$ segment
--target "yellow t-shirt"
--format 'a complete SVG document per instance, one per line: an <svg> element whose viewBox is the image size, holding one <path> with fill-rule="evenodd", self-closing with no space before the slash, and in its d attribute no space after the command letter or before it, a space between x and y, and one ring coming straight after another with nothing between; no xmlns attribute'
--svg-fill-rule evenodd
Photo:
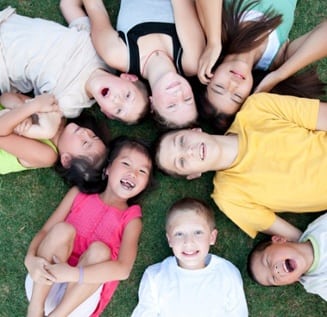
<svg viewBox="0 0 327 317"><path fill-rule="evenodd" d="M301 98L263 93L250 96L244 105L227 133L233 133L239 135L239 154L229 169L217 172L214 178L214 190L212 196L219 208L223 212L244 231L253 238L258 232L268 229L273 223L275 219L275 212L313 212L327 209L327 133L323 131L315 131L319 107L319 100Z"/></svg>

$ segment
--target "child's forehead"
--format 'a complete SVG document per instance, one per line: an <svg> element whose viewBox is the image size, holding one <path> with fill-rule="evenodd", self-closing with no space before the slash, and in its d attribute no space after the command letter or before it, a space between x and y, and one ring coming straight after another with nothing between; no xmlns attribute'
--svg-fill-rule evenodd
<svg viewBox="0 0 327 317"><path fill-rule="evenodd" d="M207 224L207 219L204 214L192 209L184 209L180 210L176 210L172 212L169 216L167 221L167 225L171 228L177 226L179 226L185 224Z"/></svg>
<svg viewBox="0 0 327 317"><path fill-rule="evenodd" d="M151 158L150 156L146 151L141 149L141 148L130 146L124 146L120 151L117 157L118 158L124 158L132 160L136 160L137 158L138 163L141 159L143 164L144 161L144 164L149 165L151 168L152 164Z"/></svg>

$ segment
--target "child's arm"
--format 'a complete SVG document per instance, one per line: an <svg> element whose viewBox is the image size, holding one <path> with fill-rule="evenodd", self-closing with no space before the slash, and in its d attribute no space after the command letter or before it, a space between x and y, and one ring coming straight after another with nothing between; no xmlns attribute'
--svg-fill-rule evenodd
<svg viewBox="0 0 327 317"><path fill-rule="evenodd" d="M61 0L60 3L60 8L61 12L68 24L70 24L70 23L78 18L86 16L86 14L82 6L82 0Z"/></svg>
<svg viewBox="0 0 327 317"><path fill-rule="evenodd" d="M21 94L10 93L6 93L0 96L0 103L5 107L11 109L0 116L0 136L5 136L12 133L16 133L26 137L35 138L50 138L54 136L58 129L61 121L61 115L59 111L59 108L53 95L44 94L31 99L28 97ZM33 124L31 118L32 114L40 118L38 124Z"/></svg>
<svg viewBox="0 0 327 317"><path fill-rule="evenodd" d="M44 267L50 263L45 259L37 256L37 251L39 246L51 228L56 224L60 222L64 221L70 210L72 205L75 198L78 193L78 189L74 187L70 189L54 212L46 222L43 226L41 230L37 233L31 242L26 255L24 263L29 273L34 281L39 283L48 284L52 284L54 277Z"/></svg>
<svg viewBox="0 0 327 317"><path fill-rule="evenodd" d="M269 91L280 82L291 76L306 66L322 58L327 57L327 43L326 39L327 29L327 21L324 21L311 31L290 43L287 49L284 63L278 68L270 73L263 79L255 90L257 92Z"/></svg>
<svg viewBox="0 0 327 317"><path fill-rule="evenodd" d="M104 5L102 0L83 0L84 7L89 17L91 25L91 35L94 46L97 52L104 61L110 66L118 70L123 72L127 71L128 63L128 57L126 44L123 41L119 36L117 31L112 26L110 18Z"/></svg>
<svg viewBox="0 0 327 317"><path fill-rule="evenodd" d="M203 50L205 46L205 40L203 32L197 15L194 1L186 0L171 0L173 8L176 28L179 40L183 49L183 56L182 58L183 68L187 76L192 76L197 74L198 66L199 59Z"/></svg>
<svg viewBox="0 0 327 317"><path fill-rule="evenodd" d="M262 232L269 235L275 235L284 236L289 241L298 241L302 233L300 230L280 217L276 216L274 223L266 230Z"/></svg>
<svg viewBox="0 0 327 317"><path fill-rule="evenodd" d="M214 65L218 59L221 52L222 47L221 40L222 16L222 8L223 0L195 0L198 14L200 22L205 34L206 38L206 45L204 50L199 60L198 75L199 80L204 84L209 84L210 79L213 75L211 70Z"/></svg>
<svg viewBox="0 0 327 317"><path fill-rule="evenodd" d="M129 222L124 231L121 245L118 257L119 259L90 265L84 267L83 281L86 283L94 283L98 284L115 280L124 280L128 278L131 271L137 255L138 243L142 228L141 219L137 218ZM55 277L56 282L77 282L79 277L79 267L72 267L65 263L48 265L47 268Z"/></svg>
<svg viewBox="0 0 327 317"><path fill-rule="evenodd" d="M52 167L57 160L58 155L53 149L52 147L40 141L19 136L15 134L11 134L7 136L0 136L0 148L16 157L20 164L28 168L39 168Z"/></svg>

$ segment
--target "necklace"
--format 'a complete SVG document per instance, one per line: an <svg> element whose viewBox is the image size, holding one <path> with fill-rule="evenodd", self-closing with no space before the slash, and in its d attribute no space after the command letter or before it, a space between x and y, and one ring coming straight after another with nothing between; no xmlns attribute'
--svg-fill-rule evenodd
<svg viewBox="0 0 327 317"><path fill-rule="evenodd" d="M159 56L159 53L163 53L165 55L172 61L171 57L167 54L167 52L163 50L158 49L156 50L152 50L154 51L150 52L146 58L143 64L141 75L144 79L144 74L145 68L150 59L153 55Z"/></svg>

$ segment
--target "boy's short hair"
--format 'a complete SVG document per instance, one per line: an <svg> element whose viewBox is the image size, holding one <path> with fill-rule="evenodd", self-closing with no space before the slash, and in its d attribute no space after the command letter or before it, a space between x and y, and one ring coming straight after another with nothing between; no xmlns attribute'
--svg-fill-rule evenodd
<svg viewBox="0 0 327 317"><path fill-rule="evenodd" d="M259 242L251 251L248 256L247 265L247 270L248 274L252 280L254 280L256 283L261 284L257 279L253 268L253 261L256 255L257 255L262 252L268 247L273 244L271 239L269 240L264 240Z"/></svg>
<svg viewBox="0 0 327 317"><path fill-rule="evenodd" d="M178 212L186 212L191 211L195 212L199 215L202 215L207 221L212 231L216 227L215 222L215 216L213 211L207 203L198 199L187 197L185 197L175 202L169 209L166 215L166 232L168 229L170 220L172 216L173 215Z"/></svg>

